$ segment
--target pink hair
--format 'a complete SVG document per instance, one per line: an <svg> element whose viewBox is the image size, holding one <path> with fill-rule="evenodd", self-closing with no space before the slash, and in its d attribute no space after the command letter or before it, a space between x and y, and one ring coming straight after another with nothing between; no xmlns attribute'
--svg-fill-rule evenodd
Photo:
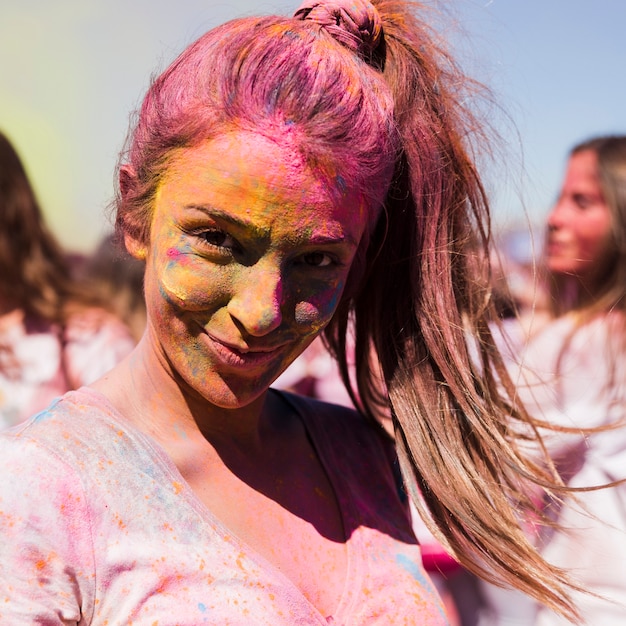
<svg viewBox="0 0 626 626"><path fill-rule="evenodd" d="M127 162L120 171L121 196L118 200L117 227L147 242L151 201L172 150L192 145L231 129L260 132L279 141L290 131L309 166L329 176L332 187L340 191L347 187L365 197L371 207L378 209L383 202L397 155L397 144L393 118L393 100L382 75L337 41L315 22L279 17L261 17L231 21L205 34L182 53L166 71L154 81L144 100L126 155Z"/></svg>

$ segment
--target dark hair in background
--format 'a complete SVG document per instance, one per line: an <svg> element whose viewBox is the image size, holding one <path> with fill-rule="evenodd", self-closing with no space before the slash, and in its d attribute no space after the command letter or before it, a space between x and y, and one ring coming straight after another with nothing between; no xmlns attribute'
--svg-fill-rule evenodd
<svg viewBox="0 0 626 626"><path fill-rule="evenodd" d="M104 237L94 252L84 260L77 275L80 280L98 293L105 307L123 322L129 329L135 341L139 341L145 328L146 320L146 309L143 288L145 263L131 256L126 250L114 233Z"/></svg>
<svg viewBox="0 0 626 626"><path fill-rule="evenodd" d="M71 278L71 269L64 250L48 228L27 174L18 154L7 137L0 132L0 296L4 310L21 307L27 315L33 315L52 322L63 322L67 314L65 306L69 298L78 297L78 293Z"/></svg>

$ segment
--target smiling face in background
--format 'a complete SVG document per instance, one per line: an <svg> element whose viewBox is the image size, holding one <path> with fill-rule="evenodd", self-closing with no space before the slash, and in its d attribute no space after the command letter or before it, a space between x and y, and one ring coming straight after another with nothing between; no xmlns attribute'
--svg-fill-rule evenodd
<svg viewBox="0 0 626 626"><path fill-rule="evenodd" d="M344 288L350 267L366 225L367 215L362 202L353 194L329 188L326 177L307 168L295 148L279 144L259 134L233 132L176 153L160 185L155 200L149 248L138 252L147 254L145 286L149 320L149 340L167 368L173 368L192 390L218 407L231 408L244 406L261 395L275 378L293 361L331 319Z"/></svg>
<svg viewBox="0 0 626 626"><path fill-rule="evenodd" d="M559 198L548 218L548 229L545 256L548 269L555 274L569 274L583 278L595 275L605 260L610 250L612 217L610 209L605 201L599 181L597 155L593 150L585 150L573 154L570 158Z"/></svg>

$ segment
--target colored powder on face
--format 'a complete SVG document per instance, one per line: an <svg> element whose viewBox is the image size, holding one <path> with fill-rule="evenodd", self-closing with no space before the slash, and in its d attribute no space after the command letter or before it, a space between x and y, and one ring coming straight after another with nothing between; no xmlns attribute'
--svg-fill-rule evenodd
<svg viewBox="0 0 626 626"><path fill-rule="evenodd" d="M232 395L248 399L269 383L330 320L341 295L351 259L366 226L365 205L346 185L344 178L332 183L337 174L331 164L307 166L298 150L297 137L290 137L294 125L285 125L277 135L284 142L256 133L234 133L179 152L161 183L155 206L146 289L152 326L179 372L184 372L186 380L196 381L204 396L217 403L229 402ZM247 376L225 375L211 357L201 330L233 345L241 342L240 335L264 336L274 332L278 333L265 342L282 342L292 347L253 381ZM320 268L307 267L323 259ZM317 254L321 259L307 258Z"/></svg>
<svg viewBox="0 0 626 626"><path fill-rule="evenodd" d="M167 264L167 271L163 275L161 286L161 294L165 299L179 304L187 301L191 290L189 283L193 282L193 275L181 270L190 264L185 254L179 249L172 246L166 250L165 257L171 261Z"/></svg>
<svg viewBox="0 0 626 626"><path fill-rule="evenodd" d="M310 326L311 330L311 334L316 333L323 328L327 320L325 318L321 318L319 310L315 305L309 302L298 302L295 308L295 320L298 325L305 326ZM334 307L326 306L326 310L333 310Z"/></svg>
<svg viewBox="0 0 626 626"><path fill-rule="evenodd" d="M160 291L164 300L180 304L185 302L187 295L187 290L184 286L177 283L168 281L165 277L160 286Z"/></svg>
<svg viewBox="0 0 626 626"><path fill-rule="evenodd" d="M179 250L173 247L170 247L166 252L166 256L172 259L179 260L180 260L183 256Z"/></svg>

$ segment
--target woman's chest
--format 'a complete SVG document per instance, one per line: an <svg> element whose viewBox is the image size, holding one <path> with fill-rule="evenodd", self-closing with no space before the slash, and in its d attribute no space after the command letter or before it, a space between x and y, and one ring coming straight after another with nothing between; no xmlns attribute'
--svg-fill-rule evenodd
<svg viewBox="0 0 626 626"><path fill-rule="evenodd" d="M348 559L335 559L331 549L307 536L309 545L293 536L272 532L277 550L283 552L284 562L272 562L218 524L214 524L189 510L185 516L181 506L176 513L160 514L157 508L138 507L131 522L121 514L112 515L107 540L95 548L98 558L94 577L96 588L92 625L113 623L197 625L202 623L215 624L290 626L294 624L352 624L356 625L409 624L424 626L441 626L447 623L438 596L422 566L418 546L406 544L368 527L357 527L341 549ZM311 582L333 593L319 598ZM302 573L298 579L290 566Z"/></svg>

